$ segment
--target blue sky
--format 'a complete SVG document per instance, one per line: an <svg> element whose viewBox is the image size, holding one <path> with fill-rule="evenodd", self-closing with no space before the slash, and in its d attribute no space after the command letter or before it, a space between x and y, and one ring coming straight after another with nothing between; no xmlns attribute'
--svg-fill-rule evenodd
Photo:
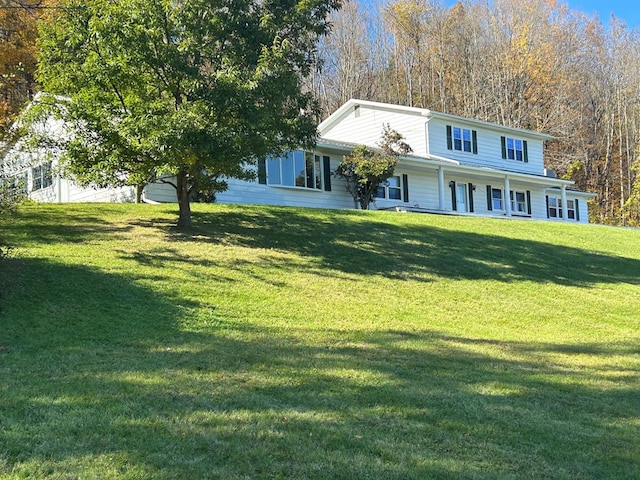
<svg viewBox="0 0 640 480"><path fill-rule="evenodd" d="M604 24L608 24L612 11L619 20L625 21L628 27L636 27L640 26L640 3L637 3L636 0L564 0L564 3L567 3L571 9L582 11L590 16L597 12L599 18Z"/></svg>
<svg viewBox="0 0 640 480"><path fill-rule="evenodd" d="M573 10L579 10L591 17L596 13L602 23L606 25L609 22L612 11L617 18L624 21L629 28L640 27L640 2L637 0L559 0L559 2L566 4ZM455 4L458 0L445 0L445 4L450 6ZM362 4L368 0L360 0Z"/></svg>

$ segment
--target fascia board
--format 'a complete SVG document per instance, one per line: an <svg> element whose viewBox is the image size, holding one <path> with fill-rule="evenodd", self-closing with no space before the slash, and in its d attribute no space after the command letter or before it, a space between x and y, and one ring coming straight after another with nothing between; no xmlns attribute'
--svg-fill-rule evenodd
<svg viewBox="0 0 640 480"><path fill-rule="evenodd" d="M434 158L415 157L403 156L400 160L400 165L409 163L418 166L428 166L432 168L442 168L449 172L454 173L493 177L499 179L509 178L510 179L543 186L550 188L556 186L571 186L575 184L575 181L534 175L523 173L497 169L489 167L479 167L468 165L462 165L454 161L447 161L443 158L434 159Z"/></svg>
<svg viewBox="0 0 640 480"><path fill-rule="evenodd" d="M498 124L445 113L437 112L432 110L414 107L377 102L355 99L350 99L333 113L325 120L319 124L318 129L320 136L331 128L347 113L357 105L367 107L374 109L380 109L430 118L434 118L461 124L469 125L481 128L528 138L533 138L541 140L555 140L554 136L529 130L506 126Z"/></svg>
<svg viewBox="0 0 640 480"><path fill-rule="evenodd" d="M416 167L442 168L453 173L468 174L478 176L486 176L503 179L507 177L511 179L544 186L548 188L574 185L575 181L549 177L533 175L488 167L464 165L455 160L433 156L426 157L408 156L401 156L399 166L410 164ZM317 148L331 150L347 154L351 153L357 144L320 139L317 144Z"/></svg>

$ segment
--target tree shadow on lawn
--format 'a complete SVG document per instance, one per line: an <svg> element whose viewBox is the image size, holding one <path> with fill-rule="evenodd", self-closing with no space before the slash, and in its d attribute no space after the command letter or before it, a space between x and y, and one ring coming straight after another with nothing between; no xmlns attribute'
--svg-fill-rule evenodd
<svg viewBox="0 0 640 480"><path fill-rule="evenodd" d="M105 217L83 211L81 207L76 210L66 206L64 218L58 210L52 210L51 205L38 206L37 208L21 209L18 214L19 221L4 220L0 225L2 235L7 242L12 245L19 245L23 242L25 232L28 232L28 242L47 244L62 243L87 243L105 236L125 234L131 230L131 225L122 225L106 222ZM110 209L108 205L99 205L105 210Z"/></svg>
<svg viewBox="0 0 640 480"><path fill-rule="evenodd" d="M216 321L197 332L181 328L198 305L159 294L128 279L81 267L14 258L3 274L12 276L11 299L0 319L0 475L64 478L303 478L316 479L361 478L392 479L457 478L634 478L640 476L637 423L640 412L637 360L632 360L637 345L581 345L580 350L592 360L575 369L543 354L564 353L565 345L486 341L431 332L373 331L325 331L321 337L305 329L285 330ZM632 365L624 382L596 367L612 356L625 357Z"/></svg>
<svg viewBox="0 0 640 480"><path fill-rule="evenodd" d="M432 226L414 225L401 226L368 218L351 211L330 211L320 215L312 211L307 214L291 209L256 210L249 207L241 211L237 209L212 213L194 212L194 235L187 237L175 233L172 238L218 242L253 248L274 249L297 253L311 259L318 259L322 267L353 274L370 274L402 279L411 278L426 280L435 277L459 279L484 279L504 282L527 281L567 285L588 286L597 283L640 283L640 260L613 256L580 249L530 240L523 240L484 234L447 230Z"/></svg>
<svg viewBox="0 0 640 480"><path fill-rule="evenodd" d="M343 210L319 211L288 208L243 206L206 212L193 212L194 230L188 234L175 231L170 216L126 224L105 224L104 220L81 210L73 211L70 219L62 221L54 215L46 215L36 209L23 212L20 225L6 224L2 226L5 239L11 244L19 244L17 238L24 233L24 221L38 226L29 229L29 241L45 243L60 242L90 242L107 234L125 234L135 226L164 231L175 244L161 251L125 252L124 257L136 257L139 263L157 265L167 261L192 263L198 260L180 257L179 242L208 242L260 249L297 253L305 259L307 267L321 267L318 271L327 274L327 269L347 274L384 276L388 278L430 281L440 278L493 280L503 282L527 281L575 286L590 286L597 283L617 283L640 284L640 260L615 256L537 241L516 239L501 236L450 230L426 225L399 225L393 222L385 223L356 211ZM204 259L202 265L212 260Z"/></svg>

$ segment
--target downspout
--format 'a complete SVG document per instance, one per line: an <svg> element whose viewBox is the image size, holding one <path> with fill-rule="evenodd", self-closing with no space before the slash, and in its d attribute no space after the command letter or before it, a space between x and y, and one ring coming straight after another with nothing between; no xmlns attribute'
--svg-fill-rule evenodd
<svg viewBox="0 0 640 480"><path fill-rule="evenodd" d="M425 151L427 156L431 155L430 154L429 132L428 124L432 117L431 118L427 112L427 118L425 122Z"/></svg>

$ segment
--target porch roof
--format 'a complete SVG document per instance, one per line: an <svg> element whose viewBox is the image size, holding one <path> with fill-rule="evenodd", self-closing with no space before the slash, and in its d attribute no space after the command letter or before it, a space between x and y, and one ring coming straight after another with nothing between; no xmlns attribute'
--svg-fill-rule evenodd
<svg viewBox="0 0 640 480"><path fill-rule="evenodd" d="M424 172L429 171L436 171L442 168L445 173L462 174L482 178L488 181L508 178L513 181L547 187L548 188L574 185L574 181L539 175L466 163L444 157L432 155L420 156L409 155L401 156L399 165L404 169ZM317 144L318 148L340 155L350 154L357 145L353 143L331 140L321 138Z"/></svg>

